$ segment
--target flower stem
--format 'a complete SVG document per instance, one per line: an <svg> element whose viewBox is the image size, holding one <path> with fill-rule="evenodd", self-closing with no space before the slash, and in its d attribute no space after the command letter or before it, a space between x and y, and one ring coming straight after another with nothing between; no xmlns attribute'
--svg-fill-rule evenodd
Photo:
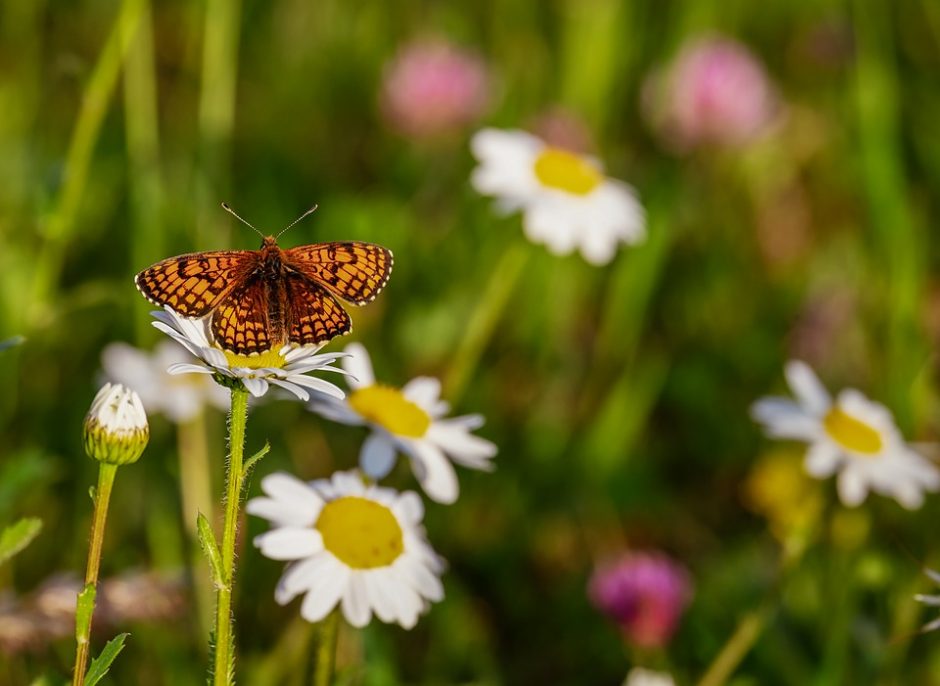
<svg viewBox="0 0 940 686"><path fill-rule="evenodd" d="M319 624L317 634L316 661L314 667L312 686L330 686L333 680L335 664L335 656L338 632L339 612L334 610Z"/></svg>
<svg viewBox="0 0 940 686"><path fill-rule="evenodd" d="M234 643L232 613L232 592L234 584L235 549L243 479L243 457L247 412L248 394L246 390L233 388L231 394L231 407L229 423L229 445L230 453L227 468L224 524L221 553L223 578L218 586L216 594L216 607L213 682L215 686L226 686L233 683L234 661Z"/></svg>
<svg viewBox="0 0 940 686"><path fill-rule="evenodd" d="M85 588L80 595L76 616L76 636L77 646L73 677L73 686L80 686L84 683L88 660L90 641L90 633L94 608L94 597L98 579L102 546L111 492L118 466L113 464L100 463L99 476L94 498L94 510L85 579Z"/></svg>

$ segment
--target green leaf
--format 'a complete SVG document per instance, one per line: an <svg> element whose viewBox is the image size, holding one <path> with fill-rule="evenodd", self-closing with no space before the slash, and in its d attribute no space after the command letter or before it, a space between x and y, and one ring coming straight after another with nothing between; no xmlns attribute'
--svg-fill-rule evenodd
<svg viewBox="0 0 940 686"><path fill-rule="evenodd" d="M85 686L95 686L107 673L114 660L123 649L125 640L129 634L123 633L117 636L106 644L100 655L96 658L92 659L85 681Z"/></svg>
<svg viewBox="0 0 940 686"><path fill-rule="evenodd" d="M30 544L42 529L42 521L37 518L24 518L5 528L0 535L0 564L4 563L20 552Z"/></svg>
<svg viewBox="0 0 940 686"><path fill-rule="evenodd" d="M218 545L208 519L200 512L197 517L197 530L200 543L203 550L209 562L214 583L217 588L225 588L228 583L223 570L222 560Z"/></svg>
<svg viewBox="0 0 940 686"><path fill-rule="evenodd" d="M270 451L270 445L267 441L264 446L244 463L243 468L243 478L247 477L250 471L255 465L259 461Z"/></svg>

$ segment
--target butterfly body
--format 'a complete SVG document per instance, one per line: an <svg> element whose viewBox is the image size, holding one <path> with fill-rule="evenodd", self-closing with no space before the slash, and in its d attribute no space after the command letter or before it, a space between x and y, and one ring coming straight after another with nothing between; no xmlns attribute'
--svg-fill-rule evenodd
<svg viewBox="0 0 940 686"><path fill-rule="evenodd" d="M300 345L320 345L351 330L351 320L336 298L358 306L370 302L386 284L392 268L392 253L381 246L356 241L312 244L284 250L279 247L274 236L266 236L259 250L200 252L166 259L139 273L134 280L138 288L151 303L169 307L184 317L197 318L208 317L211 336L219 347L239 355L261 354L289 343Z"/></svg>

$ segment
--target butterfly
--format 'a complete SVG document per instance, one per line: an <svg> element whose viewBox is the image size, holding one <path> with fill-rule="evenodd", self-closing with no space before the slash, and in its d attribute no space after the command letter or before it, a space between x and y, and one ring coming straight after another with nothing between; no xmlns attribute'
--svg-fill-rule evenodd
<svg viewBox="0 0 940 686"><path fill-rule="evenodd" d="M209 318L208 329L214 342L222 348L238 355L260 354L290 343L301 345L320 345L352 330L351 319L336 298L357 306L371 302L387 283L394 263L391 251L376 244L355 241L319 243L286 249L278 247L277 236L265 236L255 229L264 238L259 250L195 252L165 259L140 272L135 278L136 287L154 305L169 307L179 315L190 318ZM282 233L314 211L314 207L292 223ZM223 203L224 208L252 228L248 223Z"/></svg>

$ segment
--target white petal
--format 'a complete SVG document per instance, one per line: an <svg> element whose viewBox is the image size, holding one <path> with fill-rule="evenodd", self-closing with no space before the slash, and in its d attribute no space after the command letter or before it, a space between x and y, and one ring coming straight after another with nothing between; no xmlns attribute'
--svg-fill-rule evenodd
<svg viewBox="0 0 940 686"><path fill-rule="evenodd" d="M268 384L264 379L242 377L241 380L247 390L255 397L261 397L268 391Z"/></svg>
<svg viewBox="0 0 940 686"><path fill-rule="evenodd" d="M299 527L313 524L316 518L310 516L306 509L299 509L292 504L285 501L262 497L257 497L248 501L245 508L247 513L256 516L266 519L275 524L282 526L295 526Z"/></svg>
<svg viewBox="0 0 940 686"><path fill-rule="evenodd" d="M350 571L348 567L337 562L324 572L316 584L311 587L305 596L301 606L301 616L309 622L320 622L334 608L341 598L350 577Z"/></svg>
<svg viewBox="0 0 940 686"><path fill-rule="evenodd" d="M461 425L442 422L433 423L426 433L426 438L446 452L455 462L474 469L489 470L494 468L491 461L498 451L494 443L469 433Z"/></svg>
<svg viewBox="0 0 940 686"><path fill-rule="evenodd" d="M255 537L254 543L266 557L276 560L296 560L308 557L323 550L322 536L315 528L280 527Z"/></svg>
<svg viewBox="0 0 940 686"><path fill-rule="evenodd" d="M285 472L275 472L264 477L261 481L261 488L265 493L273 498L287 502L310 517L315 518L318 514L323 504L323 500L316 491L306 483Z"/></svg>
<svg viewBox="0 0 940 686"><path fill-rule="evenodd" d="M368 592L363 579L363 573L357 570L352 572L342 598L342 611L347 620L353 627L360 628L366 626L371 618L371 610Z"/></svg>
<svg viewBox="0 0 940 686"><path fill-rule="evenodd" d="M345 403L323 396L314 395L308 404L307 408L327 419L341 423L351 425L360 425L364 424L364 420Z"/></svg>
<svg viewBox="0 0 940 686"><path fill-rule="evenodd" d="M317 377L301 375L294 375L290 377L290 381L298 385L337 400L341 400L345 399L345 394L340 388L333 384Z"/></svg>
<svg viewBox="0 0 940 686"><path fill-rule="evenodd" d="M299 594L308 590L319 583L325 575L335 570L336 560L331 554L318 554L308 558L288 564L278 583L275 593L275 601L282 605L286 604Z"/></svg>
<svg viewBox="0 0 940 686"><path fill-rule="evenodd" d="M434 409L440 397L441 387L441 383L438 379L431 377L418 377L408 382L402 387L401 391L405 398L416 404L424 410L429 412Z"/></svg>
<svg viewBox="0 0 940 686"><path fill-rule="evenodd" d="M305 401L309 400L309 395L305 390L295 383L272 377L268 379L269 383L280 387L290 392L300 400Z"/></svg>
<svg viewBox="0 0 940 686"><path fill-rule="evenodd" d="M380 580L381 576L387 572L381 568L376 570L365 570L362 574L363 584L369 599L370 604L376 615L382 622L391 623L396 620L396 608L394 598L384 591L383 585Z"/></svg>
<svg viewBox="0 0 940 686"><path fill-rule="evenodd" d="M819 419L808 414L804 408L790 400L785 398L767 397L756 401L751 407L751 415L754 420L764 425L767 435L774 438L799 440L810 442L816 440L821 432Z"/></svg>
<svg viewBox="0 0 940 686"><path fill-rule="evenodd" d="M456 474L451 463L437 447L427 441L417 440L410 440L400 443L412 457L412 468L416 477L429 497L442 504L450 504L456 501L459 493L459 487Z"/></svg>
<svg viewBox="0 0 940 686"><path fill-rule="evenodd" d="M810 413L819 416L823 415L830 409L832 402L829 393L821 383L815 373L805 362L793 360L788 362L785 368L785 374L789 386L800 402Z"/></svg>
<svg viewBox="0 0 940 686"><path fill-rule="evenodd" d="M424 515L424 509L423 502L417 494L411 491L407 491L399 496L392 509L398 514L409 524L413 526L421 523Z"/></svg>
<svg viewBox="0 0 940 686"><path fill-rule="evenodd" d="M375 384L375 378L370 357L365 347L359 343L351 343L345 347L344 351L348 356L343 359L342 364L346 372L352 376L346 380L351 388L357 388L371 386Z"/></svg>
<svg viewBox="0 0 940 686"><path fill-rule="evenodd" d="M807 451L805 458L804 465L807 472L812 476L818 479L826 478L832 475L837 470L842 458L841 453L836 447L827 441L819 441L812 444Z"/></svg>
<svg viewBox="0 0 940 686"><path fill-rule="evenodd" d="M868 490L868 484L861 470L853 467L851 462L839 474L837 483L839 496L843 504L852 507L859 505L865 500Z"/></svg>
<svg viewBox="0 0 940 686"><path fill-rule="evenodd" d="M388 475L395 463L396 457L395 446L387 436L374 432L367 437L362 446L359 459L361 469L374 480L380 480Z"/></svg>
<svg viewBox="0 0 940 686"><path fill-rule="evenodd" d="M412 556L402 555L394 564L408 581L411 586L423 597L436 602L442 600L444 596L444 590L440 579Z"/></svg>

